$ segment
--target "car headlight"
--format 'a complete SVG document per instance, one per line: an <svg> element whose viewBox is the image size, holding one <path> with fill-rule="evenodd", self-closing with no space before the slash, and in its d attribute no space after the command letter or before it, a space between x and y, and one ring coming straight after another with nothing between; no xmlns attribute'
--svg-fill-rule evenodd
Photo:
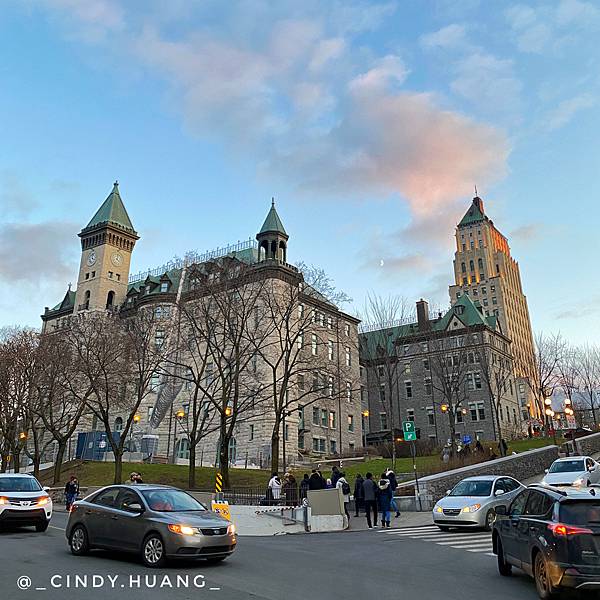
<svg viewBox="0 0 600 600"><path fill-rule="evenodd" d="M235 524L231 523L228 526L228 533L230 534L234 534L236 533L236 529Z"/></svg>
<svg viewBox="0 0 600 600"><path fill-rule="evenodd" d="M0 505L8 505L9 503L9 501L7 497L0 497Z"/></svg>
<svg viewBox="0 0 600 600"><path fill-rule="evenodd" d="M168 524L168 528L171 532L184 535L194 535L198 533L198 528L192 527L186 525L174 524Z"/></svg>
<svg viewBox="0 0 600 600"><path fill-rule="evenodd" d="M464 507L461 512L464 513L468 513L475 512L481 508L481 504L477 503L472 505Z"/></svg>
<svg viewBox="0 0 600 600"><path fill-rule="evenodd" d="M443 509L440 505L436 505L434 508L434 512L439 513L443 513Z"/></svg>
<svg viewBox="0 0 600 600"><path fill-rule="evenodd" d="M47 497L40 497L37 502L36 505L39 506L43 506L49 503L50 499L50 498L46 496Z"/></svg>

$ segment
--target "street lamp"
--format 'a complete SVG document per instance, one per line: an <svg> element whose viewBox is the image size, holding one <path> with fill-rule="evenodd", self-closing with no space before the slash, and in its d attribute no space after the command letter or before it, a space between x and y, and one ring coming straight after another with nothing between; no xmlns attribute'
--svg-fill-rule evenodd
<svg viewBox="0 0 600 600"><path fill-rule="evenodd" d="M19 440L24 441L26 440L28 436L27 437L27 432L23 431L19 433Z"/></svg>
<svg viewBox="0 0 600 600"><path fill-rule="evenodd" d="M140 423L141 417L139 414L135 414L133 418L133 422L136 424Z"/></svg>
<svg viewBox="0 0 600 600"><path fill-rule="evenodd" d="M232 408L228 406L225 409L225 414L227 417L231 416L232 412Z"/></svg>
<svg viewBox="0 0 600 600"><path fill-rule="evenodd" d="M183 409L179 409L176 413L176 418L179 420L183 419L185 416L185 412Z"/></svg>
<svg viewBox="0 0 600 600"><path fill-rule="evenodd" d="M369 410L365 409L361 413L363 421L362 422L363 445L363 448L366 448L366 426L368 422L367 420L369 416Z"/></svg>
<svg viewBox="0 0 600 600"><path fill-rule="evenodd" d="M447 412L449 407L448 406L447 404L441 404L440 407L440 409L442 413L446 413Z"/></svg>

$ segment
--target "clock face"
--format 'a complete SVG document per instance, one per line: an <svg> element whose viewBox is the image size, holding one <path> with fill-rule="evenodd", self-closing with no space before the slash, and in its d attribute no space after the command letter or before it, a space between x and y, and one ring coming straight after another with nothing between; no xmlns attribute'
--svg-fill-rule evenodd
<svg viewBox="0 0 600 600"><path fill-rule="evenodd" d="M88 266L92 266L95 264L96 260L96 254L95 250L92 250L88 255L87 260L87 264Z"/></svg>
<svg viewBox="0 0 600 600"><path fill-rule="evenodd" d="M121 266L123 263L123 255L118 252L116 252L112 254L111 259L112 263L116 266Z"/></svg>

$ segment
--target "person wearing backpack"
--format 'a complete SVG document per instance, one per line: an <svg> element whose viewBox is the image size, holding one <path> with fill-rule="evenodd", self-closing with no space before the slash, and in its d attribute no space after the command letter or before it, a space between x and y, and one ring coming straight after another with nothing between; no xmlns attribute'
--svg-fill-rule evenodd
<svg viewBox="0 0 600 600"><path fill-rule="evenodd" d="M349 510L348 511L351 489L349 484L345 478L345 473L341 472L339 477L336 483L336 487L340 490L343 498L344 506L344 511L347 518L349 524L350 519Z"/></svg>

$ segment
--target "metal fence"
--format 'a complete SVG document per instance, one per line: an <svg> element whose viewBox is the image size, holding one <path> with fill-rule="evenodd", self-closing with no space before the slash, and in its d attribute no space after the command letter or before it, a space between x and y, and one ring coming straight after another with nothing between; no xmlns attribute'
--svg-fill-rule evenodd
<svg viewBox="0 0 600 600"><path fill-rule="evenodd" d="M239 486L226 489L222 491L223 499L233 505L272 506L293 506L301 504L301 491L298 489L288 491L287 495L282 489L279 498L272 498L266 485L264 486ZM207 493L213 493L214 490L201 489L196 491Z"/></svg>

